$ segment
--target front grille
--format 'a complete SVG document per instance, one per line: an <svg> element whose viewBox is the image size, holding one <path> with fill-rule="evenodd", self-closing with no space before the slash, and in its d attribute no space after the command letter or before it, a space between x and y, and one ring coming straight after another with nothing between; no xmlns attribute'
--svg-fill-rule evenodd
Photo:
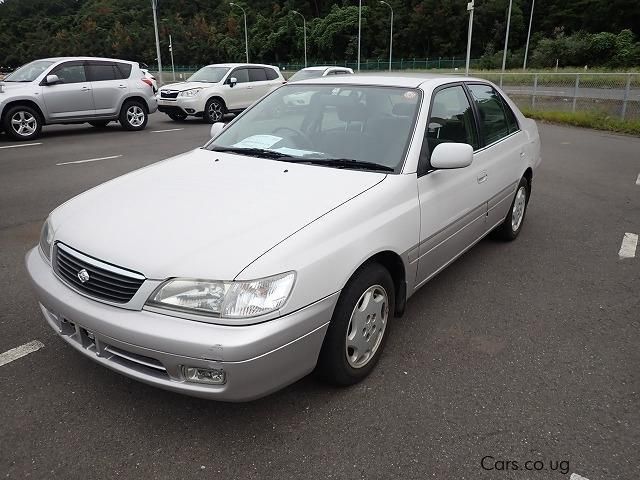
<svg viewBox="0 0 640 480"><path fill-rule="evenodd" d="M179 92L177 91L171 91L161 90L160 95L161 98L166 99L173 99L177 98Z"/></svg>
<svg viewBox="0 0 640 480"><path fill-rule="evenodd" d="M88 256L62 243L57 243L54 250L54 269L60 277L74 288L90 296L116 303L126 303L130 301L145 280L144 276L136 272L130 271L101 261Z"/></svg>

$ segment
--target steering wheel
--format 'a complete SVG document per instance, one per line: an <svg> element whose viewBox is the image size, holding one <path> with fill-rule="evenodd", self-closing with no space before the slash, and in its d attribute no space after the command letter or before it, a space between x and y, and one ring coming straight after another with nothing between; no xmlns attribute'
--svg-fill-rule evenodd
<svg viewBox="0 0 640 480"><path fill-rule="evenodd" d="M285 136L293 142L295 146L299 148L303 148L312 150L314 148L312 143L308 136L301 131L295 129L290 127L281 126L275 129L272 133L275 134L280 131L286 131L291 133L294 135Z"/></svg>

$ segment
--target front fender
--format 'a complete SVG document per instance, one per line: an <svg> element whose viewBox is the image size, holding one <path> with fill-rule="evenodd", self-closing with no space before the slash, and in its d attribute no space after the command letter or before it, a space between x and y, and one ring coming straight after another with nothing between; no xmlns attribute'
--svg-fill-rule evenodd
<svg viewBox="0 0 640 480"><path fill-rule="evenodd" d="M415 279L416 262L409 259L409 252L419 243L420 217L415 174L402 175L389 175L380 183L325 215L274 247L253 262L238 275L237 280L255 279L290 270L297 271L296 282L289 300L281 310L281 314L287 314L341 290L356 270L375 254L384 251L396 252L403 260L410 289Z"/></svg>

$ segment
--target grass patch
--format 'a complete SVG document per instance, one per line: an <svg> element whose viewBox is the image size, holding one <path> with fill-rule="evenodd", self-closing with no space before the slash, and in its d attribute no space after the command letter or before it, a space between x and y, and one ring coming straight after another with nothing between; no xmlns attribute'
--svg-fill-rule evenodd
<svg viewBox="0 0 640 480"><path fill-rule="evenodd" d="M535 110L527 108L523 108L521 113L530 118L563 124L600 130L623 133L640 136L640 120L623 120L609 116L603 113L597 112L569 112L547 111Z"/></svg>

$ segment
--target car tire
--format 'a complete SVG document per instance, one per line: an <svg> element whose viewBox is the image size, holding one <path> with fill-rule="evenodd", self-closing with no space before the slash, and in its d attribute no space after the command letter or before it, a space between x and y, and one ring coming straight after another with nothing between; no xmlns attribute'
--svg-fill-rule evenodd
<svg viewBox="0 0 640 480"><path fill-rule="evenodd" d="M210 123L214 123L222 121L223 117L227 113L225 104L221 99L217 98L211 98L206 102L205 107L203 114L203 118L206 122Z"/></svg>
<svg viewBox="0 0 640 480"><path fill-rule="evenodd" d="M35 139L40 135L43 123L42 117L38 111L31 107L26 105L19 105L9 109L4 116L3 127L6 133L15 140L27 141Z"/></svg>
<svg viewBox="0 0 640 480"><path fill-rule="evenodd" d="M517 238L523 226L530 194L530 186L527 178L523 177L520 181L513 200L506 218L494 231L494 237L501 240L508 241L512 241Z"/></svg>
<svg viewBox="0 0 640 480"><path fill-rule="evenodd" d="M185 113L170 113L172 114L168 114L169 118L174 121L180 122L186 120L186 119L188 115Z"/></svg>
<svg viewBox="0 0 640 480"><path fill-rule="evenodd" d="M93 121L89 122L90 125L97 128L104 128L111 122L107 120L103 120L105 121Z"/></svg>
<svg viewBox="0 0 640 480"><path fill-rule="evenodd" d="M364 379L373 369L381 356L389 330L389 323L392 319L395 308L395 292L392 278L387 269L375 262L363 266L352 277L342 291L337 303L323 343L318 361L317 372L324 380L334 385L345 386L354 384Z"/></svg>
<svg viewBox="0 0 640 480"><path fill-rule="evenodd" d="M130 131L137 131L142 130L146 127L148 120L148 113L145 105L138 101L134 100L128 100L123 105L119 117L119 121L123 129Z"/></svg>

